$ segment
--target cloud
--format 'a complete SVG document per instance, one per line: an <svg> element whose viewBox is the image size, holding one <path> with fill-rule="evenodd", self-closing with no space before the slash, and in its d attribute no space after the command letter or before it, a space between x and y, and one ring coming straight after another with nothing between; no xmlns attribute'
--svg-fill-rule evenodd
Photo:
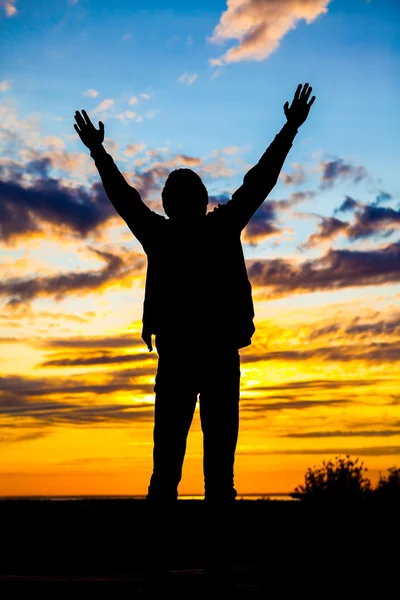
<svg viewBox="0 0 400 600"><path fill-rule="evenodd" d="M15 306L26 303L40 297L51 297L58 301L71 294L77 294L84 295L103 288L142 271L145 265L145 259L142 254L133 253L129 260L117 255L90 248L91 252L106 264L99 270L80 271L27 278L16 278L6 279L0 282L0 297L8 298L8 305Z"/></svg>
<svg viewBox="0 0 400 600"><path fill-rule="evenodd" d="M223 69L219 68L215 69L214 70L210 76L210 79L213 80L220 76L223 72Z"/></svg>
<svg viewBox="0 0 400 600"><path fill-rule="evenodd" d="M317 291L337 290L349 287L366 286L372 285L377 286L400 281L400 241L377 250L359 251L330 249L324 256L298 263L285 259L259 260L249 261L248 270L251 282L255 286L263 286L270 290L267 297L277 297L297 293L307 293Z"/></svg>
<svg viewBox="0 0 400 600"><path fill-rule="evenodd" d="M129 104L134 105L138 103L139 102L139 98L136 96L131 96L129 99Z"/></svg>
<svg viewBox="0 0 400 600"><path fill-rule="evenodd" d="M7 91L11 89L11 81L9 80L4 80L0 82L0 92L2 92Z"/></svg>
<svg viewBox="0 0 400 600"><path fill-rule="evenodd" d="M340 455L363 456L395 456L400 455L400 446L375 446L371 447L362 447L356 448L350 447L340 448L329 448L291 449L287 450L279 449L267 450L251 452L252 454L265 455L316 455L336 456ZM244 454L248 451L242 451L238 450L237 454Z"/></svg>
<svg viewBox="0 0 400 600"><path fill-rule="evenodd" d="M240 148L237 146L230 146L225 148L224 148L220 151L223 153L229 155L234 155L240 153Z"/></svg>
<svg viewBox="0 0 400 600"><path fill-rule="evenodd" d="M89 88L90 89L88 89L82 93L83 96L92 97L92 98L97 97L99 96L99 92L97 90Z"/></svg>
<svg viewBox="0 0 400 600"><path fill-rule="evenodd" d="M389 237L395 230L400 228L400 210L395 210L389 207L378 206L376 203L371 205L361 203L346 195L345 200L339 208L335 209L334 214L344 212L353 211L354 215L354 221L352 224L340 220L334 217L327 217L319 216L321 222L316 233L312 234L301 247L305 248L309 248L317 246L321 243L332 240L340 234L345 235L350 241L354 241L374 236Z"/></svg>
<svg viewBox="0 0 400 600"><path fill-rule="evenodd" d="M104 112L108 110L115 102L113 99L104 99L96 108L92 110L92 114L95 114L100 112Z"/></svg>
<svg viewBox="0 0 400 600"><path fill-rule="evenodd" d="M48 426L63 425L86 426L98 426L136 421L149 421L153 419L154 411L153 407L147 403L117 404L100 404L84 405L71 402L49 401L32 401L22 400L14 397L11 401L0 399L0 416L11 417L16 420L16 425L21 418L21 426L24 427L24 420L31 419L37 425ZM33 438L41 437L37 431ZM28 433L25 439L33 439ZM47 432L42 431L42 436Z"/></svg>
<svg viewBox="0 0 400 600"><path fill-rule="evenodd" d="M395 334L400 334L400 315L395 316L387 321L382 320L372 323L361 323L353 324L345 328L345 336L372 337L374 338L380 335L386 335L391 336Z"/></svg>
<svg viewBox="0 0 400 600"><path fill-rule="evenodd" d="M151 168L136 172L132 174L133 184L144 199L149 198L152 193L157 191L158 193L169 173L169 169L164 167L151 167Z"/></svg>
<svg viewBox="0 0 400 600"><path fill-rule="evenodd" d="M400 361L400 340L395 342L387 343L383 342L379 343L374 342L367 346L347 345L342 341L340 345L335 345L324 347L306 348L302 344L301 349L280 350L271 352L265 352L260 356L260 360L265 361L281 361L288 362L308 360L321 361L348 362L354 360L359 360L382 363Z"/></svg>
<svg viewBox="0 0 400 600"><path fill-rule="evenodd" d="M86 182L90 176L96 172L92 161L86 152L67 153L64 148L64 142L62 138L54 135L40 136L40 122L37 115L22 119L18 118L18 112L13 102L9 101L0 105L0 134L3 144L3 157L0 161L0 177L3 181L13 179L17 176L26 184L30 184L34 177L41 176L43 169L38 173L34 173L27 164L27 171L23 163L43 165L48 161L47 168L62 171L66 171L68 175L73 174L75 179L80 178ZM78 139L77 134L73 136ZM67 139L72 139L67 135Z"/></svg>
<svg viewBox="0 0 400 600"><path fill-rule="evenodd" d="M235 173L235 170L229 167L227 160L224 156L218 156L215 160L211 161L206 164L203 164L201 171L199 174L202 177L210 177L213 179L232 177Z"/></svg>
<svg viewBox="0 0 400 600"><path fill-rule="evenodd" d="M352 430L348 431L316 431L284 434L280 437L304 439L311 438L350 437L381 437L400 436L400 427L399 429L383 430L360 430L356 431Z"/></svg>
<svg viewBox="0 0 400 600"><path fill-rule="evenodd" d="M38 345L39 347L55 349L53 348L80 349L96 349L119 348L129 348L144 345L139 335L126 334L122 334L118 336L98 337L78 337L56 338L48 338L44 340L34 341L32 345Z"/></svg>
<svg viewBox="0 0 400 600"><path fill-rule="evenodd" d="M0 0L0 6L3 7L6 16L11 17L16 15L17 13L17 9L15 5L17 0Z"/></svg>
<svg viewBox="0 0 400 600"><path fill-rule="evenodd" d="M155 376L155 366L150 364L145 366L137 366L131 369L120 370L115 373L97 373L94 379L92 374L75 375L72 379L68 377L27 377L16 375L0 376L0 413L4 416L11 416L25 413L27 408L32 408L32 404L26 406L26 403L36 401L35 412L46 410L46 400L39 399L53 396L69 399L75 395L92 397L126 391L133 394L137 393L146 394L152 393L155 383L145 383L139 380Z"/></svg>
<svg viewBox="0 0 400 600"><path fill-rule="evenodd" d="M18 237L41 233L44 225L50 225L55 229L66 230L81 237L85 237L96 230L108 220L116 215L115 211L105 194L102 184L97 181L89 190L82 187L69 187L58 179L50 176L51 159L47 157L40 159L32 160L23 165L0 166L0 239L4 242L11 242ZM28 173L32 179L31 185L24 184L24 179Z"/></svg>
<svg viewBox="0 0 400 600"><path fill-rule="evenodd" d="M334 217L326 217L320 216L321 221L317 231L308 237L307 241L299 246L306 249L314 247L319 245L323 242L330 242L334 239L341 233L345 233L349 226L349 224Z"/></svg>
<svg viewBox="0 0 400 600"><path fill-rule="evenodd" d="M269 200L274 206L276 211L282 211L287 210L295 206L301 202L311 198L315 195L315 192L311 190L307 191L301 192L293 192L288 199L278 200Z"/></svg>
<svg viewBox="0 0 400 600"><path fill-rule="evenodd" d="M393 230L400 228L400 210L397 211L391 208L372 205L365 205L355 212L355 222L348 229L348 236L350 240L355 240L362 239L378 234L386 238L395 231Z"/></svg>
<svg viewBox="0 0 400 600"><path fill-rule="evenodd" d="M125 40L132 39L133 35L132 33L127 33L122 36L122 40Z"/></svg>
<svg viewBox="0 0 400 600"><path fill-rule="evenodd" d="M278 218L279 212L288 210L299 203L313 196L314 191L307 191L303 192L295 192L291 194L289 198L280 200L266 200L260 207L253 216L251 220L244 230L243 235L243 241L251 245L256 245L266 238L283 233L283 231L275 222ZM220 204L225 204L231 199L231 195L227 193L217 195L213 195L209 196L209 211L215 208Z"/></svg>
<svg viewBox="0 0 400 600"><path fill-rule="evenodd" d="M115 364L120 364L132 362L138 362L150 360L154 361L157 358L149 353L142 353L119 355L115 355L108 353L95 356L85 356L69 358L70 357L52 358L44 362L40 363L39 367L68 367Z"/></svg>
<svg viewBox="0 0 400 600"><path fill-rule="evenodd" d="M292 193L288 199L280 200L266 200L256 212L249 223L245 228L243 234L243 238L244 242L254 245L259 243L264 239L272 236L282 234L283 230L275 222L278 218L279 212L287 210L301 202L313 196L312 190L307 192L298 192Z"/></svg>
<svg viewBox="0 0 400 600"><path fill-rule="evenodd" d="M30 441L43 438L47 435L47 432L42 429L40 430L24 432L17 431L16 429L7 427L0 424L0 444L4 444L27 441Z"/></svg>
<svg viewBox="0 0 400 600"><path fill-rule="evenodd" d="M353 183L358 183L367 177L367 172L363 166L354 166L340 158L334 160L326 161L322 161L318 167L318 169L321 173L321 189L327 189L332 187L337 182L343 180L349 180Z"/></svg>
<svg viewBox="0 0 400 600"><path fill-rule="evenodd" d="M141 93L140 96L141 98L146 100L150 99L151 95L150 97L150 94L146 93Z"/></svg>
<svg viewBox="0 0 400 600"><path fill-rule="evenodd" d="M375 203L377 206L383 202L389 201L393 199L393 196L389 193L382 191L381 191L376 198Z"/></svg>
<svg viewBox="0 0 400 600"><path fill-rule="evenodd" d="M43 319L48 319L52 321L58 321L61 319L81 323L88 323L91 319L88 317L93 317L95 313L92 311L87 311L84 316L78 315L59 312L49 311L40 311L37 313L37 317L42 320Z"/></svg>
<svg viewBox="0 0 400 600"><path fill-rule="evenodd" d="M162 161L164 162L154 165L157 166L161 166L170 168L181 167L192 167L201 165L201 159L187 155L179 154L167 161Z"/></svg>
<svg viewBox="0 0 400 600"><path fill-rule="evenodd" d="M146 146L145 144L141 143L134 143L136 144L131 144L126 147L123 153L129 156L133 156L141 152Z"/></svg>
<svg viewBox="0 0 400 600"><path fill-rule="evenodd" d="M336 390L344 388L365 387L372 386L380 382L380 380L372 379L367 380L363 379L351 379L349 378L344 380L323 379L301 380L297 381L283 382L277 385L269 385L253 386L246 389L250 391L278 391L307 390L314 391Z"/></svg>
<svg viewBox="0 0 400 600"><path fill-rule="evenodd" d="M305 173L303 168L301 164L297 163L293 163L294 172L292 175L282 172L279 177L283 180L284 185L298 185L302 184L305 180Z"/></svg>
<svg viewBox="0 0 400 600"><path fill-rule="evenodd" d="M255 415L262 413L271 411L294 410L304 410L317 407L343 406L343 405L351 402L351 400L345 399L321 400L296 399L295 397L291 397L288 401L272 402L269 399L265 401L257 399L257 402L250 403L248 402L242 402L241 410L247 412L251 412Z"/></svg>
<svg viewBox="0 0 400 600"><path fill-rule="evenodd" d="M197 74L190 74L186 72L185 71L177 80L178 82L182 84L192 85L194 83L198 76Z"/></svg>
<svg viewBox="0 0 400 600"><path fill-rule="evenodd" d="M267 237L280 234L281 230L274 222L276 216L274 204L267 200L261 206L256 212L249 223L245 228L243 234L243 241L252 245L255 245Z"/></svg>
<svg viewBox="0 0 400 600"><path fill-rule="evenodd" d="M116 115L116 119L117 118L123 121L127 120L131 120L135 118L137 113L133 111L132 111L127 110L123 112Z"/></svg>
<svg viewBox="0 0 400 600"><path fill-rule="evenodd" d="M335 323L336 324L331 324L315 329L313 329L310 333L308 337L309 341L312 341L320 337L323 337L328 336L332 338L333 335L338 333L340 331L341 327L341 326Z"/></svg>
<svg viewBox="0 0 400 600"><path fill-rule="evenodd" d="M115 373L96 373L96 379L88 379L87 374L71 377L30 377L9 375L0 378L0 431L6 432L6 438L2 441L21 441L24 436L28 439L38 438L41 431L44 436L48 427L63 425L86 426L107 426L112 423L116 425L136 421L153 421L154 405L146 402L133 401L129 403L102 402L102 397L123 392L130 394L132 398L146 394L153 394L155 369L153 364L122 370ZM28 433L14 439L6 431L17 429L28 429ZM143 377L151 381L145 383L141 381Z"/></svg>
<svg viewBox="0 0 400 600"><path fill-rule="evenodd" d="M334 210L334 214L335 214L339 212L347 212L353 210L358 206L358 202L352 198L348 196L345 196L345 200L344 201L339 208L338 208Z"/></svg>
<svg viewBox="0 0 400 600"><path fill-rule="evenodd" d="M227 0L227 9L221 16L219 23L215 28L210 41L216 43L221 43L231 39L238 40L239 44L231 48L224 54L216 59L211 59L210 63L214 66L220 66L224 64L246 60L263 60L273 53L278 47L283 37L291 30L295 28L300 20L305 20L307 24L313 23L317 17L326 13L330 0Z"/></svg>

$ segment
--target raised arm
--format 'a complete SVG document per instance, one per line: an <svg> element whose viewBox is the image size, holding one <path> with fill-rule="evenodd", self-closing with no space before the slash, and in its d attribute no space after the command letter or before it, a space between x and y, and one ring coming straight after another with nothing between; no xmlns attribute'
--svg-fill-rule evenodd
<svg viewBox="0 0 400 600"><path fill-rule="evenodd" d="M242 186L233 194L232 198L222 209L226 207L225 216L241 230L246 226L255 212L259 208L276 184L284 162L299 128L307 119L311 106L315 99L315 95L309 100L312 89L307 82L302 90L302 84L298 84L291 106L286 101L284 108L287 121L258 162L244 177Z"/></svg>
<svg viewBox="0 0 400 600"><path fill-rule="evenodd" d="M144 244L152 224L153 218L158 216L143 202L138 191L128 184L112 158L103 147L104 135L104 124L99 121L99 129L95 128L85 110L81 110L82 114L76 110L75 117L76 123L74 127L84 144L89 148L91 156L94 160L103 183L106 194L120 216L124 219L128 226L141 243Z"/></svg>

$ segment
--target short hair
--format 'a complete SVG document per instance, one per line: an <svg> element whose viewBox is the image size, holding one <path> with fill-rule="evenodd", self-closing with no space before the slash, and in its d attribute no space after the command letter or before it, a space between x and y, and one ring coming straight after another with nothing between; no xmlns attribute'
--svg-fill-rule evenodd
<svg viewBox="0 0 400 600"><path fill-rule="evenodd" d="M194 207L193 202L201 210L206 209L208 202L208 192L200 176L191 169L187 168L182 168L172 171L168 176L161 194L163 207L166 213L169 217L176 215L187 210L187 203L190 202L192 208ZM187 186L191 189L190 197L184 197Z"/></svg>

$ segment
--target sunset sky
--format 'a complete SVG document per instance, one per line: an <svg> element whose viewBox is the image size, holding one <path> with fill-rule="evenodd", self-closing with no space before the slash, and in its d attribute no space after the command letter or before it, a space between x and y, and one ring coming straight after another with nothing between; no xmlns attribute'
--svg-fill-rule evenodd
<svg viewBox="0 0 400 600"><path fill-rule="evenodd" d="M310 117L298 133L277 185L241 235L257 314L252 346L241 350L241 420L235 480L238 493L289 492L302 481L306 468L345 452L366 462L371 479L400 461L400 108L400 5L398 0L170 0L35 0L0 0L0 257L0 495L146 494L152 467L153 388L157 364L157 352L150 353L140 338L146 255L106 197L92 160L73 129L75 110L85 108L94 121L105 121L105 147L148 205L162 214L160 191L171 169L188 166L200 174L210 193L210 211L219 202L226 202L285 122L283 104L291 99L298 83L310 82L316 97ZM197 407L189 438L180 494L203 493L202 437Z"/></svg>

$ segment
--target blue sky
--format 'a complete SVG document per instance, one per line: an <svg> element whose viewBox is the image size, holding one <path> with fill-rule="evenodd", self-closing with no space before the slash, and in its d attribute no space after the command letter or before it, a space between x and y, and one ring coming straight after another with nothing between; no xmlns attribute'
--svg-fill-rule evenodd
<svg viewBox="0 0 400 600"><path fill-rule="evenodd" d="M396 2L332 1L327 12L308 25L303 20L281 40L278 50L262 61L245 61L225 66L214 80L210 78L216 70L207 61L219 54L221 47L208 41L225 6L224 2L183 3L141 2L103 2L55 0L50 7L47 2L17 2L18 13L12 18L2 18L3 58L2 79L13 81L11 97L17 98L20 114L40 113L43 134L64 135L71 132L73 110L85 107L89 112L105 98L115 99L114 112L131 108L126 104L129 97L147 92L151 97L136 107L151 117L141 123L121 122L103 115L107 136L120 143L144 142L153 147L169 146L190 155L207 156L213 149L235 145L245 147L244 164L254 164L285 121L281 105L292 96L297 83L310 81L318 98L311 115L297 138L288 160L295 162L311 162L314 152L322 152L333 157L342 156L363 166L397 196L400 190L395 178L396 157L400 155L398 98L400 85L399 64L398 8ZM244 168L225 180L210 183L212 193L239 186ZM198 76L192 85L176 81L184 73ZM100 92L97 98L84 98L81 93L90 88ZM69 141L66 148L76 149L81 143ZM63 117L63 122L54 121L53 117Z"/></svg>
<svg viewBox="0 0 400 600"><path fill-rule="evenodd" d="M282 103L291 96L298 81L310 81L318 97L313 113L300 136L313 138L313 146L334 153L345 153L380 170L376 175L387 176L394 170L387 166L391 153L399 153L399 142L394 132L400 128L397 104L399 92L399 64L398 7L397 2L332 1L328 12L309 25L302 21L282 39L279 49L264 61L244 62L227 66L218 78L209 80L213 70L207 59L218 55L220 46L207 42L225 6L224 2L182 3L140 2L80 1L71 5L65 0L51 2L19 2L17 16L2 20L3 79L11 79L22 111L32 111L71 119L73 110L82 106L81 92L88 88L98 89L102 98L114 98L146 91L155 94L148 108L157 111L155 121L144 126L119 127L109 124L110 134L120 141L144 138L151 144L163 145L165 139L184 145L188 153L205 153L214 147L251 144L255 150L248 156L254 161L284 121ZM199 76L192 86L179 85L176 80L184 71ZM43 121L43 129L56 133L66 130L69 125ZM92 101L84 101L88 109L96 104Z"/></svg>

